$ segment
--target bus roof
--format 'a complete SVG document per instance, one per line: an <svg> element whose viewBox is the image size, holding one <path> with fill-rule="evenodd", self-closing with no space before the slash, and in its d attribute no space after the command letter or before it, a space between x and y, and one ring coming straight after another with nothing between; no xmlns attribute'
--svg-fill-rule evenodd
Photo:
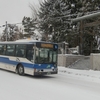
<svg viewBox="0 0 100 100"><path fill-rule="evenodd" d="M14 41L17 42L38 42L40 40L35 40L28 38L30 39L21 39Z"/></svg>
<svg viewBox="0 0 100 100"><path fill-rule="evenodd" d="M0 41L0 44L33 44L38 42L45 43L50 43L55 44L57 43L43 41L36 40L28 39L19 39L21 40L11 41Z"/></svg>

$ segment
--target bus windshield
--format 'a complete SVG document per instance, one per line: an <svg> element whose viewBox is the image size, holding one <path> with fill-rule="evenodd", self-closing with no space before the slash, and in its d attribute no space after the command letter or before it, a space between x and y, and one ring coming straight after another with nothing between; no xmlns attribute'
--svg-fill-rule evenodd
<svg viewBox="0 0 100 100"><path fill-rule="evenodd" d="M57 49L56 51L52 49L44 48L37 48L36 51L36 56L35 63L57 63Z"/></svg>

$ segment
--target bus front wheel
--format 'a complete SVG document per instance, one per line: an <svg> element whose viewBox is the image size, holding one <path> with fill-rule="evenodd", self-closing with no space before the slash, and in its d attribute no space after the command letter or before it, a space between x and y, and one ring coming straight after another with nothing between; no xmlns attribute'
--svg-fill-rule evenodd
<svg viewBox="0 0 100 100"><path fill-rule="evenodd" d="M19 65L18 66L18 74L20 75L24 75L24 68L21 64Z"/></svg>

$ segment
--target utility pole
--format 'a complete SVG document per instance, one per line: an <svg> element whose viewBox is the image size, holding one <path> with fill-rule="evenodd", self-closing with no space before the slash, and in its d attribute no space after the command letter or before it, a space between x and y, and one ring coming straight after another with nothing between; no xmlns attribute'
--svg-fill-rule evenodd
<svg viewBox="0 0 100 100"><path fill-rule="evenodd" d="M7 40L8 34L8 30L7 21L6 22L6 26L5 24L6 28L6 42Z"/></svg>

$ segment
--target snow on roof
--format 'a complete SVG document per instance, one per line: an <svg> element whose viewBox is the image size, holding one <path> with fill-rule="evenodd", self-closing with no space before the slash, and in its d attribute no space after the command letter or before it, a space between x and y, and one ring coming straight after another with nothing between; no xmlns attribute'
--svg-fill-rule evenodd
<svg viewBox="0 0 100 100"><path fill-rule="evenodd" d="M14 41L17 42L36 42L40 40L34 40L30 38L26 38L28 39L22 39Z"/></svg>

